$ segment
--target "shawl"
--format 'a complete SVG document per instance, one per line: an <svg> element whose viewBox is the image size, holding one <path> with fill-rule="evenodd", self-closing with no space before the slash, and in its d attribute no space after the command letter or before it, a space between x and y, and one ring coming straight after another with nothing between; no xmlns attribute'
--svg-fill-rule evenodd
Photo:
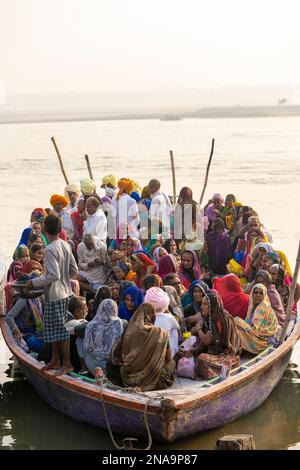
<svg viewBox="0 0 300 470"><path fill-rule="evenodd" d="M143 304L137 309L127 327L125 332L113 349L112 359L114 364L121 366L120 372L122 380L125 386L134 387L139 387L144 391L154 390L161 374L165 359L168 337L168 333L160 328L154 325L156 319L154 309L150 304Z"/></svg>
<svg viewBox="0 0 300 470"><path fill-rule="evenodd" d="M249 306L246 319L245 321L248 323L258 331L261 336L269 337L275 335L277 330L278 324L276 316L272 309L268 295L266 286L262 284L255 284L251 291L250 298ZM263 291L264 297L261 303L259 303L254 309L253 297L253 293L255 288L259 288Z"/></svg>
<svg viewBox="0 0 300 470"><path fill-rule="evenodd" d="M19 245L15 250L13 256L13 260L16 261L20 261L20 258L23 257L27 256L29 261L29 251L28 247L24 245Z"/></svg>
<svg viewBox="0 0 300 470"><path fill-rule="evenodd" d="M122 295L123 298L119 306L119 318L123 319L130 320L134 312L135 311L132 311L128 310L125 302L125 298L128 294L132 299L135 307L135 310L142 304L144 300L144 296L142 291L136 286L131 286L126 289Z"/></svg>
<svg viewBox="0 0 300 470"><path fill-rule="evenodd" d="M118 317L118 308L116 303L111 299L104 299L101 303L95 316L94 319L87 324L85 332L83 346L85 351L89 353L98 360L106 359L111 355L113 346L116 343L123 332L123 327L122 322Z"/></svg>
<svg viewBox="0 0 300 470"><path fill-rule="evenodd" d="M223 303L219 295L216 291L210 291L205 294L206 299L208 300L209 310L208 316L204 318L204 327L206 332L209 331L213 338L213 354L217 355L223 353L228 354L239 355L242 351L242 343L236 326L234 320L224 308Z"/></svg>
<svg viewBox="0 0 300 470"><path fill-rule="evenodd" d="M158 274L163 280L168 274L173 273L177 273L177 268L176 261L173 255L169 254L167 255L166 255L161 258L160 259L158 263Z"/></svg>
<svg viewBox="0 0 300 470"><path fill-rule="evenodd" d="M187 253L192 254L193 258L193 264L192 269L188 271L183 268L182 263L180 265L178 274L181 282L187 290L188 289L189 289L191 282L200 278L201 273L198 259L194 251L190 250L186 250L181 254Z"/></svg>
<svg viewBox="0 0 300 470"><path fill-rule="evenodd" d="M23 265L21 261L15 260L17 261L13 261L10 266L7 273L7 282L10 283L11 283L17 280L18 279L18 275L23 271Z"/></svg>
<svg viewBox="0 0 300 470"><path fill-rule="evenodd" d="M29 239L32 229L32 227L28 227L23 230L20 240L18 244L18 246L23 245L27 246L28 244Z"/></svg>
<svg viewBox="0 0 300 470"><path fill-rule="evenodd" d="M143 278L146 276L148 267L152 267L154 268L152 273L155 274L156 272L156 266L154 262L143 252L141 251L137 251L139 252L136 252L131 255L134 260L138 262L142 263L142 268L140 272L136 273L136 275L134 279L134 281L138 287L141 287Z"/></svg>
<svg viewBox="0 0 300 470"><path fill-rule="evenodd" d="M187 307L189 305L193 304L195 311L198 312L201 310L201 305L194 301L193 296L193 292L195 287L199 287L202 291L204 295L209 289L208 285L203 281L201 280L196 280L191 283L188 291L184 296L182 300L182 305L183 307Z"/></svg>
<svg viewBox="0 0 300 470"><path fill-rule="evenodd" d="M216 274L226 274L226 266L232 257L233 253L233 249L231 243L230 236L223 232L211 231L206 237L206 241L208 249L208 253L209 263L210 269Z"/></svg>
<svg viewBox="0 0 300 470"><path fill-rule="evenodd" d="M241 286L240 282L238 278L235 274L231 273L221 278L213 278L213 288L217 290L223 302L225 308L229 313L233 317L238 316L241 318L245 319L248 310L249 304L249 295L244 293Z"/></svg>

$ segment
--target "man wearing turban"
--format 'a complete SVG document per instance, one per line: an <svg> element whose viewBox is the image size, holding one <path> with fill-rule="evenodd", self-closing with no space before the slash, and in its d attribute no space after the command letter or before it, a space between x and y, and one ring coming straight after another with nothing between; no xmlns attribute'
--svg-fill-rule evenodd
<svg viewBox="0 0 300 470"><path fill-rule="evenodd" d="M50 203L53 209L53 215L54 215L58 216L61 220L62 228L62 230L66 232L68 239L72 240L73 238L74 233L72 219L71 220L71 216L66 210L67 205L68 207L68 200L64 195L54 194L53 194L50 199Z"/></svg>

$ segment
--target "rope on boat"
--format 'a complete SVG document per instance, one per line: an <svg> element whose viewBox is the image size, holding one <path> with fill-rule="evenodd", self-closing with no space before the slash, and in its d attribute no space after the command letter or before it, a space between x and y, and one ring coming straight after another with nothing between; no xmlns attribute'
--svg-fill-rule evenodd
<svg viewBox="0 0 300 470"><path fill-rule="evenodd" d="M114 445L117 450L122 450L126 449L135 450L150 450L152 445L152 437L149 425L147 412L149 404L152 400L152 398L148 399L145 405L144 412L144 420L147 432L148 442L147 446L143 449L137 448L133 446L133 442L139 440L135 438L126 437L121 441L123 445L121 446L117 443L112 432L107 413L105 403L103 396L103 385L107 380L104 375L99 374L96 367L95 375L97 383L100 388L100 397L102 402L103 410L107 428L109 432L110 437ZM123 391L132 392L140 395L145 396L138 388L127 388Z"/></svg>

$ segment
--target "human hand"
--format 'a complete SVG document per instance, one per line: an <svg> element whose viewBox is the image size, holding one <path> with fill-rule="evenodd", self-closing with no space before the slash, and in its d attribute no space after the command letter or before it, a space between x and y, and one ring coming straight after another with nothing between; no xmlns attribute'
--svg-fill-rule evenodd
<svg viewBox="0 0 300 470"><path fill-rule="evenodd" d="M22 335L19 329L17 328L15 328L13 332L13 335L16 340L18 340L22 338Z"/></svg>

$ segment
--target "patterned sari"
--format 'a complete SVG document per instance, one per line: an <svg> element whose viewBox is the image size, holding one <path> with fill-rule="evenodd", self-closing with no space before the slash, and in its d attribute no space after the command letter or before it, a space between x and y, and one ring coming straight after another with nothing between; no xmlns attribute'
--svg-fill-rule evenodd
<svg viewBox="0 0 300 470"><path fill-rule="evenodd" d="M249 307L245 321L238 317L233 318L236 324L242 340L242 345L243 349L255 354L259 353L270 345L275 343L275 335L278 329L278 322L275 314L271 307L267 292L267 288L261 284L256 284L251 290ZM264 297L261 303L254 307L253 298L253 293L255 288L263 289Z"/></svg>

